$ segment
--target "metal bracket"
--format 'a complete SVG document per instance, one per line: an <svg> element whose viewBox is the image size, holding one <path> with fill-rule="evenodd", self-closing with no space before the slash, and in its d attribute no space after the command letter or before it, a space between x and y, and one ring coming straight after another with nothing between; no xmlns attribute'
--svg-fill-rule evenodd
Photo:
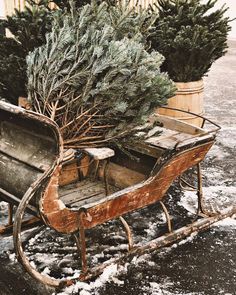
<svg viewBox="0 0 236 295"><path fill-rule="evenodd" d="M126 221L121 215L119 218L123 225L125 229L127 235L128 243L128 247L129 251L131 251L133 247L133 241L132 232L130 227Z"/></svg>

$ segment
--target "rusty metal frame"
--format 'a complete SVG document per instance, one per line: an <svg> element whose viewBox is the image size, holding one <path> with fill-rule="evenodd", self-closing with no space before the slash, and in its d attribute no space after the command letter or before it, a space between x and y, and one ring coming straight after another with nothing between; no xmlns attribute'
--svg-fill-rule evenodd
<svg viewBox="0 0 236 295"><path fill-rule="evenodd" d="M197 188L184 179L183 180L182 174L179 179L179 184L181 188L182 189L186 191L196 191L197 189Z"/></svg>
<svg viewBox="0 0 236 295"><path fill-rule="evenodd" d="M79 215L79 237L80 245L81 255L82 271L82 275L84 275L86 274L88 270L86 254L86 246L85 233L85 229L83 224L83 220L82 216L86 214L85 212L81 212Z"/></svg>
<svg viewBox="0 0 236 295"><path fill-rule="evenodd" d="M209 133L211 133L219 131L221 128L222 127L213 121L209 119L204 116L188 111L179 109L178 108L174 108L165 106L160 107L166 109L167 109L180 112L189 114L200 118L203 119L203 124L202 122L201 128L203 128L206 121L218 128L212 130L211 129Z"/></svg>
<svg viewBox="0 0 236 295"><path fill-rule="evenodd" d="M120 216L119 218L123 225L125 229L128 241L128 250L131 251L133 247L133 239L132 232L130 227L124 218L125 217Z"/></svg>
<svg viewBox="0 0 236 295"><path fill-rule="evenodd" d="M180 176L180 180L179 181L180 187L184 190L191 191L195 191L197 195L198 201L197 211L197 215L202 216L211 216L215 214L215 212L211 212L206 209L205 206L204 201L204 197L202 185L202 178L201 165L199 162L196 166L197 170L197 187L194 187L194 186L190 184ZM182 183L186 184L189 187L187 188L182 185Z"/></svg>
<svg viewBox="0 0 236 295"><path fill-rule="evenodd" d="M170 233L174 230L172 228L171 219L169 213L166 207L162 201L160 201L160 203L164 212L166 219L169 233Z"/></svg>
<svg viewBox="0 0 236 295"><path fill-rule="evenodd" d="M11 226L13 223L13 215L14 205L10 203L8 205L8 226Z"/></svg>

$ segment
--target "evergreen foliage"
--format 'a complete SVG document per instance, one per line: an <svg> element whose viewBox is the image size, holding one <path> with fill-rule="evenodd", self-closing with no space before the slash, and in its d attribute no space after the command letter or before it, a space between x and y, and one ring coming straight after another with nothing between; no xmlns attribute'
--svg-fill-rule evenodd
<svg viewBox="0 0 236 295"><path fill-rule="evenodd" d="M46 36L46 44L30 53L28 57L28 84L29 98L35 110L48 116L56 121L60 128L66 147L82 148L89 146L94 146L117 142L128 137L133 133L136 126L143 123L156 107L165 104L167 99L173 95L175 87L166 74L160 73L160 66L164 58L157 52L148 53L145 49L145 45L140 42L143 37L140 31L143 25L142 18L131 19L129 10L110 6L106 2L96 5L94 1L91 5L86 5L77 12L73 9L68 13L55 20L52 32ZM131 31L125 29L130 27L131 22L136 24Z"/></svg>
<svg viewBox="0 0 236 295"><path fill-rule="evenodd" d="M27 53L37 47L41 46L45 41L45 34L51 30L52 15L51 11L47 7L45 1L40 4L30 6L26 6L23 11L15 10L15 12L12 16L8 16L6 22L6 26L14 36L17 41L21 44L22 50Z"/></svg>
<svg viewBox="0 0 236 295"><path fill-rule="evenodd" d="M11 32L15 36L11 38L0 37L0 97L8 100L13 103L17 103L18 96L27 96L26 85L27 78L26 71L27 67L26 62L26 55L35 48L45 43L45 33L51 30L52 14L53 12L47 8L48 1L45 0L36 5L32 1L28 1L33 5L29 7L25 7L24 11L15 10L15 14L7 17L6 21L3 22L3 26Z"/></svg>
<svg viewBox="0 0 236 295"><path fill-rule="evenodd" d="M224 6L220 9L216 10L213 9L217 0L209 0L206 4L202 4L200 0L157 0L157 6L159 14L155 24L155 30L150 39L152 48L158 51L164 55L165 59L162 70L167 71L172 79L176 82L185 82L196 81L202 78L209 70L213 62L225 54L227 47L227 35L230 30L229 22L229 18L223 16L227 10Z"/></svg>
<svg viewBox="0 0 236 295"><path fill-rule="evenodd" d="M70 0L53 0L53 1L59 8L63 9L65 8L70 9ZM87 4L91 3L91 0L74 0L76 8L79 8Z"/></svg>
<svg viewBox="0 0 236 295"><path fill-rule="evenodd" d="M17 100L19 96L24 95L26 91L25 86L27 81L26 74L26 62L25 60L26 56L22 49L21 45L12 38L8 38L0 35L0 98L4 98L17 105Z"/></svg>
<svg viewBox="0 0 236 295"><path fill-rule="evenodd" d="M59 7L62 9L66 9L64 8L70 9L70 4L71 0L54 0L51 2L53 2ZM74 4L77 9L87 4L90 4L91 2L91 0L74 0ZM117 1L115 0L106 0L107 3L113 5L115 5ZM101 4L102 0L96 0L97 4Z"/></svg>
<svg viewBox="0 0 236 295"><path fill-rule="evenodd" d="M65 8L70 9L70 0L53 0L53 1L59 8L63 9ZM74 0L75 6L77 8L79 8L87 4L90 4L91 2L91 0ZM99 2L101 2L100 0Z"/></svg>

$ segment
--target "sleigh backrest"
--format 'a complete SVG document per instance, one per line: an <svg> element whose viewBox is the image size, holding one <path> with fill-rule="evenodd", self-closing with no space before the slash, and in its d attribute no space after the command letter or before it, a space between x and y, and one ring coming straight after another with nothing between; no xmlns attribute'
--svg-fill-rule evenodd
<svg viewBox="0 0 236 295"><path fill-rule="evenodd" d="M29 187L45 173L50 170L59 156L60 150L60 137L56 126L47 118L6 103L0 101L0 196L4 201L18 203Z"/></svg>

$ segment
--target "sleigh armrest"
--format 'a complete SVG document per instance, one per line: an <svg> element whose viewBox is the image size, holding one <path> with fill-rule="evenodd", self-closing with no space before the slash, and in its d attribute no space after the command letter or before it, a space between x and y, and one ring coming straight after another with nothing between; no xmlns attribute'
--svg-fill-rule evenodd
<svg viewBox="0 0 236 295"><path fill-rule="evenodd" d="M109 148L88 148L84 149L86 153L87 153L93 158L96 160L102 160L110 158L114 156L115 154L114 150L113 150Z"/></svg>

